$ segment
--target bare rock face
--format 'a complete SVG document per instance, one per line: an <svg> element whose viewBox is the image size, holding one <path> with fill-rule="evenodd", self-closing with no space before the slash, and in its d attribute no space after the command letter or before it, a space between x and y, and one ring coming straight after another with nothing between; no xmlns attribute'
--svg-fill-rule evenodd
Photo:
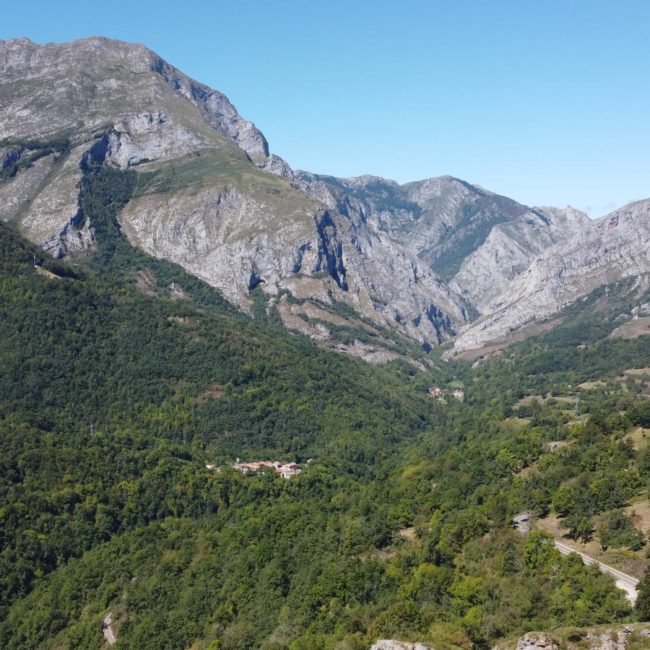
<svg viewBox="0 0 650 650"><path fill-rule="evenodd" d="M389 640L379 640L373 644L370 650L431 650L430 646L427 646L421 643L417 643Z"/></svg>
<svg viewBox="0 0 650 650"><path fill-rule="evenodd" d="M349 245L346 252L347 266L365 289L364 298L372 303L374 309L384 317L385 322L390 323L411 337L424 343L440 343L454 334L458 325L468 321L468 315L461 297L437 276L417 255L399 242L387 229L382 227L377 216L368 207L365 196L367 184L387 186L390 190L399 187L396 183L373 177L345 180L316 176L300 171L296 177L301 190L326 205L332 213L337 213ZM354 192L349 187L357 187Z"/></svg>
<svg viewBox="0 0 650 650"><path fill-rule="evenodd" d="M536 256L558 243L578 238L590 228L590 221L586 214L572 209L538 208L526 212L511 221L499 223L493 226L484 242L464 259L450 284L481 314L495 310L505 298L504 293L508 283L526 270Z"/></svg>
<svg viewBox="0 0 650 650"><path fill-rule="evenodd" d="M221 187L188 188L169 194L165 192L148 192L134 198L125 208L120 217L124 231L132 243L154 256L177 262L194 274L219 287L227 298L238 304L244 304L250 290L264 282L264 290L275 295L281 286L281 279L299 271L309 274L318 273L325 265L315 225L318 206L305 200L280 203L275 195L265 205L263 193L271 193L274 187L265 185L267 179L260 177L259 186L245 193L241 189L228 185Z"/></svg>
<svg viewBox="0 0 650 650"><path fill-rule="evenodd" d="M569 241L561 241L547 249L534 259L527 269L512 279L503 290L499 298L485 307L486 316L467 327L455 341L455 350L465 350L479 347L527 324L553 315L600 286L611 284L626 278L644 275L650 271L650 200L644 200L624 207L597 221L592 222Z"/></svg>
<svg viewBox="0 0 650 650"><path fill-rule="evenodd" d="M25 235L56 256L72 255L95 244L93 226L79 209L79 189L83 160L138 172L137 191L118 217L123 231L132 243L156 257L172 260L218 288L232 301L246 309L250 291L258 286L272 297L286 289L306 300L329 304L344 302L374 322L393 328L429 346L449 338L467 319L459 297L387 234L340 213L334 204L298 187L289 164L269 152L265 138L255 126L241 117L224 95L187 77L147 48L98 37L70 43L39 46L26 40L0 41L0 162L7 171L0 179L0 219L13 222ZM16 156L25 163L16 167Z"/></svg>
<svg viewBox="0 0 650 650"><path fill-rule="evenodd" d="M517 650L558 650L558 645L553 641L551 637L543 633L529 633L519 640L516 646Z"/></svg>
<svg viewBox="0 0 650 650"><path fill-rule="evenodd" d="M483 305L490 296L497 296L509 281L524 270L540 252L560 241L575 236L588 227L589 219L583 213L570 209L562 210L551 208L532 209L463 181L447 176L401 185L391 181L371 176L343 179L298 172L297 178L302 189L350 218L355 224L373 228L438 275L479 314L483 312Z"/></svg>
<svg viewBox="0 0 650 650"><path fill-rule="evenodd" d="M629 647L646 647L650 632L645 625L634 624L614 627L608 629L603 626L599 628L578 628L567 630L562 630L558 636L565 637L565 641L558 641L545 632L532 632L519 639L516 645L516 650L557 650L564 647L580 647L589 650L624 650ZM495 648L515 647L508 644L498 644Z"/></svg>
<svg viewBox="0 0 650 650"><path fill-rule="evenodd" d="M446 176L400 185L393 181L371 176L342 179L299 172L298 177L304 190L328 201L342 213L374 224L376 228L446 279L452 278L463 258L477 248L485 239L494 225L512 220L528 212L528 208L513 201L452 177Z"/></svg>
<svg viewBox="0 0 650 650"><path fill-rule="evenodd" d="M259 164L260 168L271 173L293 180L294 180L294 173L288 163L275 154L270 154L263 163Z"/></svg>
<svg viewBox="0 0 650 650"><path fill-rule="evenodd" d="M358 233L357 242L369 241L369 236L390 243L408 256L419 277L427 276L440 283L443 279L466 317L477 316L493 309L500 300L507 284L526 269L538 254L559 242L578 236L589 228L590 221L586 215L571 209L562 210L551 208L530 209L509 199L451 177L440 177L403 185L376 177L366 176L348 179L341 179L298 172L296 177L302 189L349 219Z"/></svg>
<svg viewBox="0 0 650 650"><path fill-rule="evenodd" d="M597 287L650 272L648 261L648 202L633 204L598 222L593 222L582 212L569 208L530 208L454 178L442 177L403 185L373 176L343 179L298 172L296 178L302 189L346 217L354 227L358 246L368 248L378 240L384 245L395 246L410 259L419 277L423 277L423 268L434 272L435 281L444 282L454 300L474 322L464 327L455 341L454 351L477 348L508 336L528 324L554 315Z"/></svg>

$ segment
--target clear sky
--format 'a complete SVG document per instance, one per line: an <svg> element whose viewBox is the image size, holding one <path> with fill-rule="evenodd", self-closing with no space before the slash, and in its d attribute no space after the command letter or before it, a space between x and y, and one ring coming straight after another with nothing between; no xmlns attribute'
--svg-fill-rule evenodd
<svg viewBox="0 0 650 650"><path fill-rule="evenodd" d="M140 0L103 2L84 0L1 0L0 38L26 36L38 43L69 40L95 34L144 43L187 74L225 93L243 116L255 122L266 135L272 150L297 168L340 176L374 174L405 182L448 173L531 205L571 205L599 216L630 201L650 197L650 0L448 0L444 1L278 0Z"/></svg>

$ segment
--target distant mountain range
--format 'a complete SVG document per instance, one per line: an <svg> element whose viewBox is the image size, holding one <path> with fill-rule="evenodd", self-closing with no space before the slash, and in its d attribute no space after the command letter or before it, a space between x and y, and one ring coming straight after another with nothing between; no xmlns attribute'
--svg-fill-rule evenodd
<svg viewBox="0 0 650 650"><path fill-rule="evenodd" d="M646 288L650 264L650 199L629 205L595 222L573 208L528 207L456 178L442 177L405 184L370 176L343 179L292 170L285 161L270 153L264 134L238 114L225 95L191 79L145 47L96 37L63 44L37 45L25 39L0 41L0 217L56 257L81 257L96 246L97 228L78 200L89 164L136 172L134 191L119 216L120 229L133 245L154 256L171 260L219 289L232 302L248 311L259 291L288 327L336 348L378 362L401 354L396 339L413 340L425 348L451 342L455 352L475 349L525 333L525 327L550 318L595 289L628 278L639 278L629 286Z"/></svg>

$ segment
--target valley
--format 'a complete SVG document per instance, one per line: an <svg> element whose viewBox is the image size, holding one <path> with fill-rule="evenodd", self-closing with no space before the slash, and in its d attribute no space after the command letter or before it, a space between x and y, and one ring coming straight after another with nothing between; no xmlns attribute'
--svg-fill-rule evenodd
<svg viewBox="0 0 650 650"><path fill-rule="evenodd" d="M0 40L0 647L7 650L178 648L196 650L365 650L384 640L449 650L500 647L591 647L621 635L628 647L647 647L650 596L648 535L650 531L650 200L636 201L596 221L574 209L528 206L450 175L402 184L375 176L340 178L296 170L270 151L266 138L222 93L194 80L142 45L96 37L40 46L26 39ZM533 523L523 536L511 523L523 512ZM609 573L584 563L575 550L611 567ZM612 571L628 573L627 592L617 588Z"/></svg>
<svg viewBox="0 0 650 650"><path fill-rule="evenodd" d="M103 622L110 612L116 648L158 645L209 647L369 647L376 638L430 640L441 647L467 647L528 630L631 620L634 614L610 577L546 550L543 538L524 539L510 527L511 516L526 509L544 521L555 512L558 535L600 537L600 521L624 511L628 537L613 543L608 558L638 543L634 506L646 499L646 438L650 353L647 337L625 339L606 336L617 325L603 311L588 309L551 333L526 340L475 366L454 360L429 369L397 360L376 366L318 347L307 338L289 333L263 309L254 320L239 313L177 267L130 252L152 280L154 295L145 295L119 270L113 279L40 255L42 266L33 268L33 246L3 227L2 244L2 317L2 541L3 619L0 635L4 648L101 647ZM245 476L229 467L237 457L313 461L289 481L274 472ZM432 395L431 387L452 391L463 385L463 400ZM641 576L646 545L640 543L636 573ZM597 509L585 525L584 497ZM172 296L159 281L173 277L177 289ZM582 517L575 519L570 501L557 500L570 493Z"/></svg>

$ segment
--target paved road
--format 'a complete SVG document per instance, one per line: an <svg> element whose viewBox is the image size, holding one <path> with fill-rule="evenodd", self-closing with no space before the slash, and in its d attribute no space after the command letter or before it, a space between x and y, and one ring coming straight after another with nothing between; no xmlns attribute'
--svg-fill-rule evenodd
<svg viewBox="0 0 650 650"><path fill-rule="evenodd" d="M594 564L598 566L602 572L612 575L615 579L617 587L625 591L628 599L631 603L635 603L637 596L636 587L639 580L612 567L596 560L589 556L555 539L555 547L563 554L567 555L571 553L577 553L582 559L585 564Z"/></svg>

